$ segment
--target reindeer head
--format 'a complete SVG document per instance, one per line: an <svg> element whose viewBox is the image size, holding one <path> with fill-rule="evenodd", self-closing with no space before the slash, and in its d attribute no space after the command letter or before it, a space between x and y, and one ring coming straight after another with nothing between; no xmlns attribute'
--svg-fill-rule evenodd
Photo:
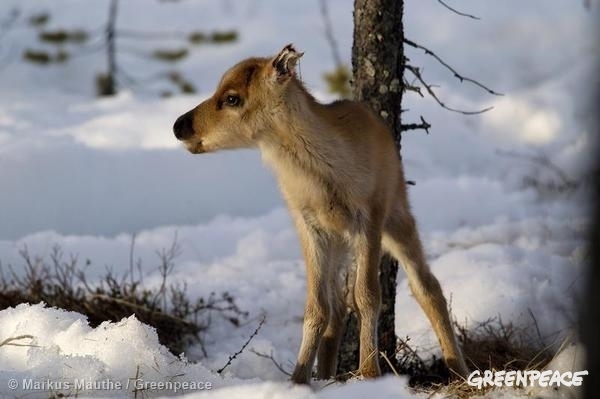
<svg viewBox="0 0 600 399"><path fill-rule="evenodd" d="M295 65L303 53L297 52L292 45L287 45L273 58L250 58L235 65L224 74L215 92L211 97L177 119L173 127L176 138L184 142L188 150L193 153L200 153L220 150L255 146L262 133L272 130L276 121L277 109L285 104L287 88L295 76Z"/></svg>

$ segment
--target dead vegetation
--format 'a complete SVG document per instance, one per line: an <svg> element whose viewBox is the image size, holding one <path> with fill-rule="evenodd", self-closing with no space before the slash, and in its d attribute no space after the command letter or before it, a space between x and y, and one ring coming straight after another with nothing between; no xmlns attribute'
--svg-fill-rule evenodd
<svg viewBox="0 0 600 399"><path fill-rule="evenodd" d="M206 356L206 352L202 340L202 335L209 327L214 316L222 317L235 326L239 325L248 315L237 306L233 297L226 292L219 294L213 292L207 298L190 299L185 284L171 283L170 279L175 267L174 261L178 254L178 247L175 240L172 246L157 252L159 263L157 270L161 278L160 284L156 287L146 286L143 281L143 269L140 261L134 264L132 256L128 272L118 275L108 268L103 278L96 282L89 282L86 273L93 264L88 259L82 264L76 256L66 256L59 246L54 246L48 260L32 256L25 247L20 252L23 263L17 272L13 266L3 267L0 263L0 310L23 303L36 303L43 302L49 306L77 312L86 315L91 326L95 327L105 321L115 322L132 315L141 321L156 328L160 342L176 354L183 352L190 343L198 343Z"/></svg>
<svg viewBox="0 0 600 399"><path fill-rule="evenodd" d="M503 321L499 316L480 322L468 328L455 322L455 326L458 332L457 337L463 349L464 356L471 371L478 370L503 370L507 371L516 370L541 370L554 356L555 348L551 345L546 344L540 336L534 318L529 326L517 326L512 323ZM398 339L396 371L397 375L405 375L409 377L409 386L416 391L433 395L437 393L444 397L461 398L467 398L477 395L483 395L490 387L481 390L467 384L466 380L456 379L450 382L450 374L442 359L436 356L427 356L412 348L410 344L410 338Z"/></svg>

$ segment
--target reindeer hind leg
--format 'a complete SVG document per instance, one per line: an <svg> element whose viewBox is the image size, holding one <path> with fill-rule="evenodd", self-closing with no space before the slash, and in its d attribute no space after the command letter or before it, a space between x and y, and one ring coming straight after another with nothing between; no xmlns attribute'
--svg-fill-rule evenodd
<svg viewBox="0 0 600 399"><path fill-rule="evenodd" d="M429 320L439 341L445 361L451 372L466 378L468 371L461 351L458 345L452 326L445 298L438 280L431 272L426 262L414 219L405 207L398 206L392 213L385 226L383 238L384 248L401 263L406 273L412 293Z"/></svg>

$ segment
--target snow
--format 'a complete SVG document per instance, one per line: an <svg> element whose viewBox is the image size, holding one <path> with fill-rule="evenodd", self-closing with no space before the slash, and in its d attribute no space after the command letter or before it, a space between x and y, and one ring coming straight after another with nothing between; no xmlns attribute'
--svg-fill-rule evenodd
<svg viewBox="0 0 600 399"><path fill-rule="evenodd" d="M229 1L215 3L123 1L119 20L125 27L146 30L179 30L239 28L241 41L230 46L197 48L179 67L201 91L196 95L159 98L161 85L128 88L110 100L91 97L93 75L105 65L101 54L77 58L63 66L44 69L21 62L14 54L35 42L35 32L22 21L2 37L0 53L0 264L22 266L19 250L26 246L31 255L47 258L55 245L83 260L90 259L88 280L98 280L108 267L119 273L128 269L131 242L135 234L135 258L142 260L146 285L159 284L156 251L170 246L176 236L180 249L172 282L186 283L191 298L227 291L250 316L237 328L217 317L204 337L208 358L201 358L200 348L192 347L179 358L159 344L154 330L132 317L91 329L84 316L34 304L0 311L0 341L25 334L34 337L17 341L31 346L0 346L0 396L13 397L32 393L10 390L4 381L12 378L126 381L136 375L138 365L146 381L164 381L178 374L180 381L206 381L215 385L211 392L186 392L187 397L232 398L411 398L419 395L408 390L406 379L394 377L308 388L292 386L271 361L246 350L220 376L215 373L252 333L264 313L267 321L249 348L271 356L290 372L300 341L305 287L303 265L296 235L271 173L262 166L259 154L247 150L192 157L172 137L171 126L176 117L209 96L224 69L245 56L272 54L291 41L305 52L301 65L302 77L319 98L327 100L320 74L333 67L316 3L259 1L237 8ZM406 95L406 121L423 117L433 125L430 135L410 131L403 136L402 151L407 178L418 183L408 189L431 267L440 281L458 322L470 326L493 317L525 327L534 338L556 345L572 333L586 260L587 196L586 178L595 155L590 150L596 137L586 123L595 111L586 104L586 76L592 72L593 35L589 35L598 7L589 12L567 0L495 3L472 0L461 2L461 9L482 17L484 21L470 21L449 12L435 1L406 3L406 28L410 38L431 48L459 70L506 94L495 98L458 81L429 58L409 49L410 62L424 66L425 76L441 86L437 92L450 105L472 110L494 105L493 111L474 117L446 112L429 100ZM99 27L109 3L66 0L2 0L0 16L18 4L26 15L43 10L52 10L51 26ZM396 332L423 354L440 354L434 336L401 275L398 282ZM560 182L556 173L525 160L500 154L504 151L545 156L581 185L571 192L540 191L523 183L527 178ZM349 62L352 33L351 0L328 2L343 60ZM148 60L123 55L123 68L149 76L160 69ZM128 396L123 390L86 391L84 396ZM518 397L521 393L501 389L485 397ZM173 394L167 390L154 390L151 396Z"/></svg>
<svg viewBox="0 0 600 399"><path fill-rule="evenodd" d="M561 374L573 370L585 370L585 364L584 362L585 354L582 346L571 342L566 344L544 369L547 370L559 371ZM583 397L582 386L564 386L554 387L548 386L544 387L536 386L530 388L527 392L531 395L541 399L552 399L556 398L567 399L574 399Z"/></svg>
<svg viewBox="0 0 600 399"><path fill-rule="evenodd" d="M176 357L160 344L155 329L141 323L133 316L115 323L105 322L93 329L89 325L83 315L47 307L42 303L35 305L24 304L0 311L0 335L1 339L23 337L12 342L15 346L6 345L1 347L0 358L3 379L7 383L0 386L0 395L7 397L21 394L31 397L47 398L51 393L83 394L87 397L125 397L133 394L135 388L151 386L143 391L144 396L171 395L194 392L187 397L232 398L313 398L360 397L374 389L378 391L381 398L410 398L404 379L393 377L362 383L338 384L325 388L318 393L313 393L309 387L294 386L289 382L260 382L256 379L245 380L242 385L237 378L223 378L199 363L191 363L183 355ZM178 383L182 385L169 385L153 389L151 384L162 383ZM184 383L197 388L186 390ZM9 381L16 381L17 385L10 388ZM197 394L201 389L211 394ZM35 382L46 384L35 388Z"/></svg>
<svg viewBox="0 0 600 399"><path fill-rule="evenodd" d="M31 379L35 381L61 381L73 383L77 379L88 381L109 381L127 387L127 379L139 376L145 381L159 381L168 380L178 375L183 375L190 381L213 381L216 386L221 385L213 373L199 363L191 364L183 357L177 358L158 342L158 337L154 329L141 323L132 316L117 323L106 322L93 329L88 324L84 316L73 312L67 312L53 308L45 308L43 304L33 305L22 304L13 309L3 310L0 316L0 335L3 339L25 335L33 336L13 342L28 346L3 346L0 355L0 363L3 367L3 377L19 381L19 390L10 390L5 383L0 389L0 394L7 396L21 392L27 395L30 391L22 380ZM86 396L109 396L122 397L128 391L118 390L98 390L85 391ZM50 389L43 389L36 393L37 397L47 397ZM57 389L65 393L75 391Z"/></svg>

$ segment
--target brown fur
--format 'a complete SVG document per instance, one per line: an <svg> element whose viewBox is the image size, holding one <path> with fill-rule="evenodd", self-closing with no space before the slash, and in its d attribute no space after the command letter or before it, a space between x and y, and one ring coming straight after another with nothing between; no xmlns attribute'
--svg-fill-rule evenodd
<svg viewBox="0 0 600 399"><path fill-rule="evenodd" d="M315 358L318 354L318 378L328 378L334 375L346 306L340 293L339 272L353 258L357 266L352 305L358 313L360 329L360 373L366 377L380 376L377 347L377 323L381 300L378 267L382 250L386 250L401 262L406 272L412 292L428 317L439 340L447 364L457 375L466 376L467 370L452 328L445 300L439 284L427 266L413 217L410 213L402 167L391 133L381 120L360 103L345 100L326 104L319 103L309 94L295 75L295 64L302 55L289 45L273 58L252 58L241 62L226 72L213 96L179 118L174 127L175 134L193 154L245 147L259 147L265 162L273 168L297 229L306 264L307 276L307 293L302 341L292 381L299 383L309 383Z"/></svg>

